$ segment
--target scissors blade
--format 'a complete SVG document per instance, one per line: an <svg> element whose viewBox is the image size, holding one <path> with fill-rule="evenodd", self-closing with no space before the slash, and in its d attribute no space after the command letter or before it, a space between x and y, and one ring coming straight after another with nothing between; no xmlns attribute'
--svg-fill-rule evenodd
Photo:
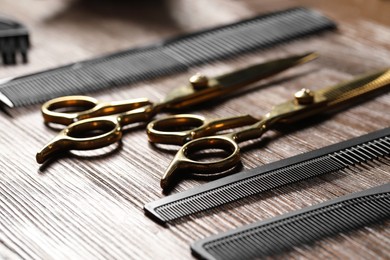
<svg viewBox="0 0 390 260"><path fill-rule="evenodd" d="M264 117L268 120L268 124L272 124L278 122L291 123L316 114L335 108L339 105L351 104L358 98L369 94L377 90L390 86L390 69L365 75L351 81L345 82L316 91L312 91L304 89L307 98L298 95L302 90L295 94L295 98L284 103L274 106L270 113L269 113Z"/></svg>
<svg viewBox="0 0 390 260"><path fill-rule="evenodd" d="M310 52L300 55L291 56L286 58L275 60L241 69L230 73L215 77L215 80L219 83L220 87L225 91L232 91L238 88L272 76L282 72L290 68L313 60L319 56L315 52Z"/></svg>
<svg viewBox="0 0 390 260"><path fill-rule="evenodd" d="M316 53L311 52L300 55L291 56L287 58L279 59L259 64L254 65L229 73L212 78L206 80L206 84L200 87L193 84L189 84L175 89L169 93L163 102L166 108L171 109L178 109L202 103L225 95L245 86L260 80L277 74L292 67L308 62L318 57Z"/></svg>
<svg viewBox="0 0 390 260"><path fill-rule="evenodd" d="M317 91L317 95L318 94L326 98L328 102L326 106L331 107L347 102L351 102L352 99L358 98L366 95L382 88L390 85L390 69L386 70L380 71L370 74L368 74L351 81L343 83Z"/></svg>

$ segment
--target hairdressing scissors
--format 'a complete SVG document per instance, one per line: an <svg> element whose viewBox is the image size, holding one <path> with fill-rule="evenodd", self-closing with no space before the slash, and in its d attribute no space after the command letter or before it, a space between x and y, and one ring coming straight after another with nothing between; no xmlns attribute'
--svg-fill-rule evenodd
<svg viewBox="0 0 390 260"><path fill-rule="evenodd" d="M292 56L255 65L212 78L208 78L199 74L192 76L189 83L174 89L161 102L153 103L145 98L113 102L100 102L93 98L86 96L67 96L53 99L42 105L42 114L45 122L67 125L58 135L37 153L36 157L37 163L42 163L55 153L67 150L84 150L95 149L107 146L121 139L123 126L129 124L140 122L148 122L158 113L168 110L177 110L210 100L232 92L257 81L279 73L289 68L312 60L318 56L314 53L307 53L300 55ZM67 111L61 113L61 109Z"/></svg>
<svg viewBox="0 0 390 260"><path fill-rule="evenodd" d="M147 127L147 132L150 142L170 144L183 145L177 153L162 178L160 185L164 189L169 187L172 179L177 173L187 171L202 174L208 174L224 172L234 167L240 160L238 143L249 140L259 138L277 123L291 123L313 115L355 102L357 98L361 97L390 85L390 69L362 76L354 80L315 91L304 89L296 92L293 99L273 107L270 112L265 115L259 120L249 115L214 120L210 120L198 115L187 114L170 116L150 122ZM191 159L194 154L207 149L221 149L225 151L227 157L209 162L199 161ZM217 135L220 131L240 126L240 120L245 119L249 121L254 121L253 125L225 134ZM188 129L182 132L174 129Z"/></svg>

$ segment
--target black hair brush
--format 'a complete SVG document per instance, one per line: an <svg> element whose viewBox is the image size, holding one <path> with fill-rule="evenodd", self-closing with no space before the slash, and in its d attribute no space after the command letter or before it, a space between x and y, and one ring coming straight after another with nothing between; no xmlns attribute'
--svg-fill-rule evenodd
<svg viewBox="0 0 390 260"><path fill-rule="evenodd" d="M3 65L13 65L17 64L17 59L18 53L20 53L22 62L27 64L27 52L30 46L28 30L22 24L0 16L0 55L1 53L0 64L2 59Z"/></svg>

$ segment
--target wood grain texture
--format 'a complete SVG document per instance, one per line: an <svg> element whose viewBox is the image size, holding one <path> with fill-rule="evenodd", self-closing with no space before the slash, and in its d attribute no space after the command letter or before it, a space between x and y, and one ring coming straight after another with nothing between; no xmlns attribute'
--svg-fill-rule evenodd
<svg viewBox="0 0 390 260"><path fill-rule="evenodd" d="M172 223L166 228L159 226L144 215L142 208L145 203L164 196L159 187L159 180L178 147L149 145L142 126L127 129L122 142L103 149L85 152L73 152L40 167L35 161L35 153L55 135L56 131L44 126L38 105L8 111L0 115L0 254L2 258L21 259L191 259L189 244L200 238L354 192L389 182L390 178L390 161L385 159L284 187ZM339 24L339 31L297 41L265 51L222 62L205 65L182 74L91 94L95 97L104 100L145 97L158 101L170 89L186 81L191 74L197 71L215 75L254 63L291 54L315 50L322 56L312 63L290 70L270 80L255 84L250 91L245 91L234 97L197 108L196 113L212 117L229 116L249 113L259 118L274 105L289 99L294 92L302 87L320 88L351 78L360 73L390 66L390 54L389 1L372 1L371 5L361 6L359 1L309 1L160 1L152 5L123 1L67 1L1 0L0 7L2 13L11 15L27 25L31 29L33 46L29 64L15 67L0 67L0 78L14 76L105 54L116 50L151 43L176 34L231 22L260 13L297 5L311 6L321 10ZM267 133L263 141L250 141L242 145L242 166L247 169L312 150L389 126L390 120L390 97L388 92L375 98L331 116L323 116ZM295 258L317 258L384 259L390 256L390 230L387 222L320 241L280 256ZM182 191L200 184L205 180L187 179L180 182L173 192Z"/></svg>

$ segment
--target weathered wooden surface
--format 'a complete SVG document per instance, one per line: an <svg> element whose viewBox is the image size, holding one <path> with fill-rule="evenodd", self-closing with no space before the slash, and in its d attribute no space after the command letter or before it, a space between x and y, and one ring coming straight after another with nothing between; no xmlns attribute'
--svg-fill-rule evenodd
<svg viewBox="0 0 390 260"><path fill-rule="evenodd" d="M168 152L149 145L142 127L126 131L122 144L91 152L76 152L40 167L35 161L35 153L57 133L43 125L38 105L12 110L0 116L0 257L7 258L67 259L72 258L93 259L97 258L142 259L191 259L189 244L200 238L347 194L389 182L389 161L376 162L288 186L174 223L164 228L145 217L142 208L144 204L163 196L159 187L160 176L172 158L176 148L168 147ZM291 70L273 79L274 84L256 88L231 99L199 108L196 113L213 117L236 115L246 113L261 117L271 106L290 98L293 92L303 87L319 88L350 78L354 75L390 65L389 1L373 1L362 7L359 1L306 1L161 1L145 4L137 4L132 1L65 1L1 0L0 12L13 16L27 25L31 29L33 48L30 53L30 64L13 67L0 67L0 78L13 76L104 54L116 50L150 43L172 35L238 20L259 13L296 5L304 5L316 7L339 23L339 30L232 60L205 65L183 74L92 94L97 98L107 100L142 97L158 100L170 89L185 81L193 72L200 71L214 75L253 63L277 57L314 50L320 52L321 58L309 64ZM266 142L253 141L243 144L242 162L246 169L308 151L389 126L390 118L390 97L388 92L380 96L329 117L319 117L266 135ZM390 254L390 240L389 221L318 242L281 256L299 258L388 258ZM173 192L178 192L200 184L200 180L182 180Z"/></svg>

